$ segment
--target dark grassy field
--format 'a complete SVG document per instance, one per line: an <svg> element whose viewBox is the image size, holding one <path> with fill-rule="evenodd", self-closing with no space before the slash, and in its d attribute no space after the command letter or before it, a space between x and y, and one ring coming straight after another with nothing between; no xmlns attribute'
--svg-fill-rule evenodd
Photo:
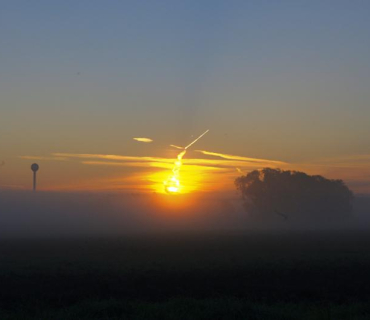
<svg viewBox="0 0 370 320"><path fill-rule="evenodd" d="M117 239L33 240L0 240L0 319L168 319L366 319L370 319L370 236L365 233L314 233L227 235L181 235L121 238Z"/></svg>

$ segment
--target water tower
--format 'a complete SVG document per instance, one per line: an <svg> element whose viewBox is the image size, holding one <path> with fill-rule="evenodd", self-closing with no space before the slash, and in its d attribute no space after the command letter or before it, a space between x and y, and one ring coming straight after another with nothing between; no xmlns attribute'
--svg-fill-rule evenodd
<svg viewBox="0 0 370 320"><path fill-rule="evenodd" d="M39 169L39 165L35 163L31 165L31 169L33 172L33 191L36 191L36 174Z"/></svg>

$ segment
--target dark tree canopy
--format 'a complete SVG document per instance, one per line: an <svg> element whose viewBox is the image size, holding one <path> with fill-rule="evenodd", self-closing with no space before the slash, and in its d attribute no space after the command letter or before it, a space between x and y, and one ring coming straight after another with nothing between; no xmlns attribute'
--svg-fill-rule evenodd
<svg viewBox="0 0 370 320"><path fill-rule="evenodd" d="M302 172L292 171L285 171L278 169L265 168L260 171L256 170L236 179L235 183L237 188L241 193L243 197L247 212L263 215L279 214L284 218L296 216L332 217L347 216L351 213L352 209L353 194L343 182L342 180L330 180L318 175L312 176L306 174Z"/></svg>

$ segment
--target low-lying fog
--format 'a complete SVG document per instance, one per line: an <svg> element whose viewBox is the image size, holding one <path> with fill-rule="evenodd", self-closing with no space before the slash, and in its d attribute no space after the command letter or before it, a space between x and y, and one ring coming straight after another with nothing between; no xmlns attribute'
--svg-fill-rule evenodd
<svg viewBox="0 0 370 320"><path fill-rule="evenodd" d="M370 228L370 197L360 196L356 197L352 217L339 220L334 218L317 221L308 218L304 220L290 216L286 221L280 216L274 214L262 220L251 217L243 210L242 201L237 197L221 197L217 195L193 195L171 196L154 194L150 195L79 193L34 192L14 191L0 191L0 237L54 237L74 236L114 236L132 234L187 232L250 232L256 230L266 230L282 231L302 229L312 230L343 229L353 230Z"/></svg>

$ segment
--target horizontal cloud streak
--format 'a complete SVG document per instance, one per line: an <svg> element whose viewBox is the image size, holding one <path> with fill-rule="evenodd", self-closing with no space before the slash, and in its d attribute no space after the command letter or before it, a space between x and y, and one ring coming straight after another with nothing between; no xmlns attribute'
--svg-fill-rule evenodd
<svg viewBox="0 0 370 320"><path fill-rule="evenodd" d="M114 166L133 167L143 167L145 168L152 167L168 169L172 169L173 165L172 164L168 164L157 162L123 162L116 162L96 161L83 161L80 163L88 165ZM186 168L195 168L205 170L213 170L217 171L217 170L221 171L225 168L214 166L204 165L198 164L192 163L194 164L189 164L188 163L186 167L184 167L183 171L184 171L188 170Z"/></svg>
<svg viewBox="0 0 370 320"><path fill-rule="evenodd" d="M168 169L172 167L172 166L173 165L159 162L118 162L98 161L83 161L80 163L88 165L110 166L114 166L135 167L146 167L144 168L151 167L163 168Z"/></svg>
<svg viewBox="0 0 370 320"><path fill-rule="evenodd" d="M157 157L149 157L113 155L95 154L77 154L55 153L54 156L66 157L67 158L90 159L112 160L116 162L108 161L82 161L83 164L96 165L122 166L133 167L156 167L169 169L172 168L174 159L170 159ZM191 158L183 159L183 165L194 165L206 167L215 167L232 168L241 167L245 169L254 169L266 166L276 167L279 164L286 164L282 162L234 156L229 156L230 159L223 160L217 159Z"/></svg>
<svg viewBox="0 0 370 320"><path fill-rule="evenodd" d="M172 163L174 159L168 159L156 157L150 157L128 156L116 155L94 154L81 154L61 153L55 153L52 155L59 157L75 158L90 159L100 159L111 160L132 161L138 161L153 162L157 162Z"/></svg>
<svg viewBox="0 0 370 320"><path fill-rule="evenodd" d="M122 168L131 168L129 172L126 171L114 173L120 178L117 180L112 176L106 180L101 178L77 181L69 186L65 185L62 189L93 190L138 190L147 191L151 190L159 193L164 192L163 181L165 181L172 172L174 158L168 158L144 156L132 156L105 154L86 154L64 153L53 153L52 156L56 158L65 158L71 160L75 159L80 163L87 166L102 166ZM184 158L181 173L181 179L183 187L182 192L186 193L194 191L201 191L230 190L233 186L233 181L242 171L238 172L236 168L245 172L262 168L267 166L276 168L278 164L284 163L282 162L227 155L222 155L225 157L213 158ZM60 184L57 189L61 187Z"/></svg>
<svg viewBox="0 0 370 320"><path fill-rule="evenodd" d="M67 161L68 159L68 157L56 156L51 157L37 156L20 156L19 158L27 160L33 160L50 161Z"/></svg>
<svg viewBox="0 0 370 320"><path fill-rule="evenodd" d="M219 157L230 160L236 160L252 162L260 162L269 163L282 164L286 164L285 162L273 160L260 159L256 158L245 157L233 155L218 153L208 151L200 150L196 150L196 152L203 153L201 154L212 156Z"/></svg>
<svg viewBox="0 0 370 320"><path fill-rule="evenodd" d="M139 142L149 143L153 142L153 140L149 138L147 138L141 137L143 138L137 137L139 138L133 138L133 140L135 140Z"/></svg>
<svg viewBox="0 0 370 320"><path fill-rule="evenodd" d="M309 162L286 163L282 161L261 159L201 150L196 151L208 157L192 158L192 151L187 154L188 158L183 158L182 180L190 185L196 185L197 190L231 190L233 186L233 181L237 176L246 174L250 171L267 167L301 171L311 174L320 175L333 179L343 179L356 192L370 192L370 155L350 155L331 158L313 160ZM154 190L152 182L156 182L156 190L162 189L161 181L165 180L171 172L175 158L169 158L145 156L130 156L122 155L100 154L54 153L50 156L24 156L18 157L25 160L54 161L69 161L69 166L63 170L71 170L77 173L77 168L70 167L74 163L89 166L104 166L117 168L114 174L121 182L113 188L126 189ZM64 182L66 189L74 188L82 190L87 189L112 189L113 185L109 180L114 176L109 176L113 171L109 170L107 174L108 181L98 177L95 184L91 183L96 180L92 176L75 177L67 184L63 178L60 183L52 183L46 188L51 189L60 188ZM119 167L132 169L120 171Z"/></svg>

